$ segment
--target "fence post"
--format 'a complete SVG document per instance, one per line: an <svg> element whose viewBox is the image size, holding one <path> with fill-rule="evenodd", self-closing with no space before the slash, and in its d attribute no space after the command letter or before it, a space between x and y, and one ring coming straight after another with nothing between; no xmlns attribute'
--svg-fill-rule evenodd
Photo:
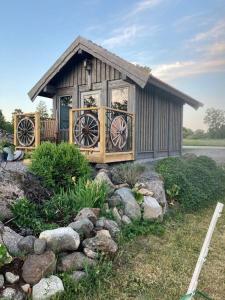
<svg viewBox="0 0 225 300"><path fill-rule="evenodd" d="M39 144L40 146L40 141L41 143L40 138L40 114L41 113L37 112L35 114L35 149Z"/></svg>
<svg viewBox="0 0 225 300"><path fill-rule="evenodd" d="M72 144L73 142L73 111L71 108L69 111L69 143Z"/></svg>

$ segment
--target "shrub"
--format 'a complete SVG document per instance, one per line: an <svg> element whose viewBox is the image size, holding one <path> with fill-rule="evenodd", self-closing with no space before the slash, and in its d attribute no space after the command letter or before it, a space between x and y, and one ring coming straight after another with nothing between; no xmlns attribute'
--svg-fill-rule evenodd
<svg viewBox="0 0 225 300"><path fill-rule="evenodd" d="M66 143L62 143L58 145L48 142L46 142L37 147L37 149L33 152L32 157L32 163L30 169L34 174L40 176L43 180L44 185L49 188L58 189L62 187L65 188L72 187L77 180L82 177L87 177L90 173L90 168L89 164L84 155L82 155L78 148L71 144Z"/></svg>
<svg viewBox="0 0 225 300"><path fill-rule="evenodd" d="M124 163L126 164L121 164L113 169L112 174L112 179L114 183L118 184L127 183L130 187L134 187L135 184L138 180L140 176L145 170L145 166L140 164L128 163Z"/></svg>
<svg viewBox="0 0 225 300"><path fill-rule="evenodd" d="M16 202L12 205L12 211L14 215L15 219L14 218L13 222L17 227L22 228L28 228L32 229L35 234L39 234L43 230L56 228L58 226L55 224L49 224L45 222L41 215L41 211L42 211L41 207L31 202L27 199L26 198L22 198Z"/></svg>
<svg viewBox="0 0 225 300"><path fill-rule="evenodd" d="M79 210L85 207L89 207L91 208L95 207L102 208L107 196L108 192L107 186L103 183L98 183L89 180L79 179L77 183L73 188L66 191L62 189L59 193L55 194L51 199L45 202L43 208L43 212L47 221L56 221L68 225L68 222L72 220Z"/></svg>
<svg viewBox="0 0 225 300"><path fill-rule="evenodd" d="M203 156L202 156L187 160L180 158L167 158L159 161L156 166L156 170L164 177L165 187L166 191L172 191L175 185L179 191L176 196L176 200L180 203L182 208L186 210L194 210L205 207L225 196L225 171L220 167L210 158Z"/></svg>

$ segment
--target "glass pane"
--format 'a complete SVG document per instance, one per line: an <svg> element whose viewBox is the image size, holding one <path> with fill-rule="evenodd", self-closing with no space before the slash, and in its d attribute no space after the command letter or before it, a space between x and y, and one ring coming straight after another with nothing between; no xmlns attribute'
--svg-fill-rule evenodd
<svg viewBox="0 0 225 300"><path fill-rule="evenodd" d="M125 88L118 88L112 89L111 102L111 104L112 108L127 111L128 99L128 87L123 87Z"/></svg>
<svg viewBox="0 0 225 300"><path fill-rule="evenodd" d="M100 106L100 91L92 91L90 92L85 92L81 93L81 107L95 107Z"/></svg>
<svg viewBox="0 0 225 300"><path fill-rule="evenodd" d="M64 97L60 97L60 129L68 129L69 127L69 108L71 107L72 103L72 97L70 96L62 96Z"/></svg>

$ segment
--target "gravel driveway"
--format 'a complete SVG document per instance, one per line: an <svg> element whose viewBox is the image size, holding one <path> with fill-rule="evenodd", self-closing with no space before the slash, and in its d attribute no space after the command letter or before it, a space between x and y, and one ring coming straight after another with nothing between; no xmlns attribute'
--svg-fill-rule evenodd
<svg viewBox="0 0 225 300"><path fill-rule="evenodd" d="M183 149L183 154L188 153L193 153L199 156L200 155L204 155L208 156L212 158L220 164L225 164L225 147L220 147L194 146L184 146Z"/></svg>

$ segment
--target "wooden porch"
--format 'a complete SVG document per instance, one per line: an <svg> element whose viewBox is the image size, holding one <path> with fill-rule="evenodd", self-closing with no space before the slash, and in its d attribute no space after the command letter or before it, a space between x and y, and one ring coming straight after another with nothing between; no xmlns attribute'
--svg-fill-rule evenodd
<svg viewBox="0 0 225 300"><path fill-rule="evenodd" d="M68 137L68 142L79 147L81 152L85 155L90 162L97 163L106 163L135 160L135 115L121 110L100 106L102 107L87 107L72 109L69 112L69 128L64 130ZM26 151L32 151L43 142L46 141L57 143L61 142L59 128L57 119L41 119L39 113L28 113L24 114L18 114L14 115L14 142L16 149L20 149Z"/></svg>

